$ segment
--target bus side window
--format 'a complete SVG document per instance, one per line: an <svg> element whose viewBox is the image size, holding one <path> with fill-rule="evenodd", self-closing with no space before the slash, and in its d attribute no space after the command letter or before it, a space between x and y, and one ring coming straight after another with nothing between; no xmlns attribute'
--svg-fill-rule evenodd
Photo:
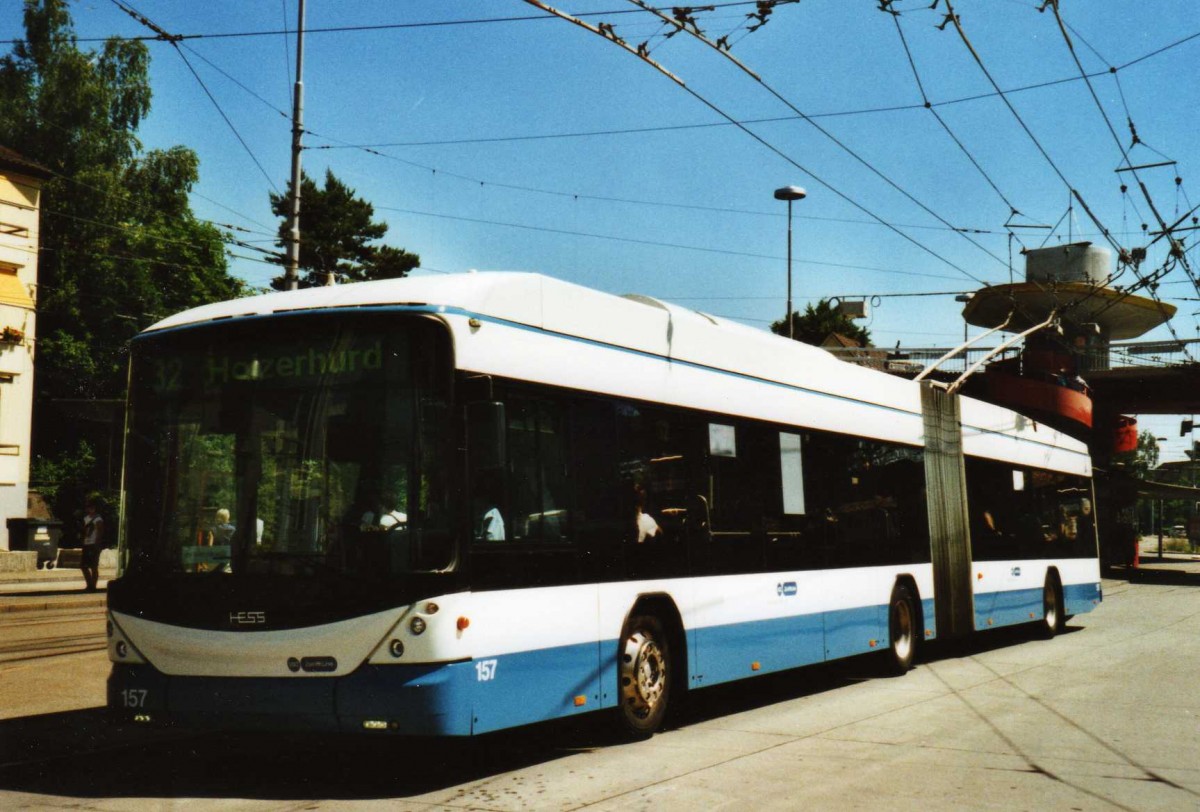
<svg viewBox="0 0 1200 812"><path fill-rule="evenodd" d="M708 423L709 495L713 533L749 533L753 524L754 488L753 468L749 459L752 455L746 429L721 423Z"/></svg>
<svg viewBox="0 0 1200 812"><path fill-rule="evenodd" d="M640 577L682 575L688 571L685 537L690 508L697 495L692 478L695 461L695 424L684 414L664 409L644 409L636 404L618 403L616 410L616 443L618 466L618 506L619 537L625 548L625 566L627 573Z"/></svg>
<svg viewBox="0 0 1200 812"><path fill-rule="evenodd" d="M822 562L822 550L819 533L810 531L810 499L807 493L806 473L811 474L805 465L807 435L789 431L771 431L766 439L760 471L764 528L766 532L767 568L774 570L814 569L820 567Z"/></svg>
<svg viewBox="0 0 1200 812"><path fill-rule="evenodd" d="M565 424L562 405L554 402L513 398L507 404L508 429L507 433L509 476L509 538L515 541L550 543L561 543L569 540L568 480Z"/></svg>

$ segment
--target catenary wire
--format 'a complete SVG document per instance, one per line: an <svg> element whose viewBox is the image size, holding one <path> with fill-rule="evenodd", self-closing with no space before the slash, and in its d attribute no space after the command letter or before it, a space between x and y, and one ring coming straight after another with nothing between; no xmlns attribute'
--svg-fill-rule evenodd
<svg viewBox="0 0 1200 812"><path fill-rule="evenodd" d="M412 215L540 232L645 245L657 247L688 250L732 256L773 260L784 260L782 256L665 242L540 226L475 218L395 207L376 205L375 209ZM957 280L956 276L916 272L805 259L795 259L798 263L920 277Z"/></svg>
<svg viewBox="0 0 1200 812"><path fill-rule="evenodd" d="M739 123L724 110L690 87L680 79L647 56L640 54L623 41L607 37L603 32L584 21L547 6L539 0L523 0L526 2L613 42L631 54L635 55L673 81L687 93L724 119L731 122L757 142L843 200L879 222L907 241L973 281L986 286L985 282L906 233L804 166L749 128Z"/></svg>
<svg viewBox="0 0 1200 812"><path fill-rule="evenodd" d="M755 81L773 97L815 129L823 136L881 180L943 225L959 234L966 240L1002 265L1006 265L1005 260L986 248L968 234L960 230L900 185L831 132L809 117L791 101L758 74L731 54L729 50L710 40L693 25L687 26L667 16L643 0L627 0L638 7L657 16L665 22L674 25L681 31L709 46Z"/></svg>
<svg viewBox="0 0 1200 812"><path fill-rule="evenodd" d="M163 39L171 44L229 128L272 188L279 195L280 190L228 116L193 66L179 45L180 36L169 34L131 6L121 0L110 0L116 7L140 23L154 31Z"/></svg>

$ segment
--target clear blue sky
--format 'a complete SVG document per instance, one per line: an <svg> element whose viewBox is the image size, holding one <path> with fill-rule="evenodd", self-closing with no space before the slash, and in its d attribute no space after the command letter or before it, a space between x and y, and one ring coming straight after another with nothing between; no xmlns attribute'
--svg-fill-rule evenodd
<svg viewBox="0 0 1200 812"><path fill-rule="evenodd" d="M806 172L723 120L713 109L612 43L558 19L522 20L321 33L318 29L540 16L519 0L355 3L309 0L305 62L305 169L316 178L328 167L366 198L392 227L386 241L420 254L427 271L532 270L614 292L642 292L763 327L784 314L786 205L772 199L773 188L791 184L807 187L809 198L795 205L796 307L825 296L883 296L867 324L877 345L947 345L962 337L961 307L951 295L893 298L888 294L967 291L999 282L1023 278L1020 244L1103 238L1078 203L1068 217L1069 183L1122 246L1146 244L1140 224L1156 225L1144 197L1116 170L1130 144L1129 115L1144 143L1128 153L1135 165L1173 159L1178 165L1139 173L1168 223L1200 203L1195 134L1200 131L1200 87L1194 76L1200 49L1200 33L1200 5L1191 0L1063 2L1060 8L1085 71L1120 68L1091 82L1117 133L1114 140L1050 13L1025 0L961 0L953 5L985 68L1003 90L1045 85L1007 94L1020 119L1005 105L951 24L941 31L946 5L897 0L900 18L881 12L873 0L811 0L778 7L767 25L748 35L743 24L753 5L724 6L696 18L712 39L729 33L735 56L862 159L861 163L806 121L794 119L747 125ZM239 235L273 249L268 190L286 188L289 170L290 108L295 35L190 38L180 48L255 156L246 152L173 46L152 41L153 112L140 133L148 148L184 144L199 152L202 178L193 206L201 217L266 233ZM663 41L659 24L624 0L561 0L555 5L572 13L615 12L586 18L607 23L633 45L647 40L651 55L712 105L738 120L790 117L793 111L710 48L684 35ZM139 0L132 5L170 33L211 35L295 28L296 0L193 3ZM148 33L108 0L87 0L72 6L80 38ZM1197 337L1198 295L1181 269L1164 277L1158 295L1180 308L1173 324L1179 337ZM20 2L0 0L0 39L20 35ZM257 286L277 273L275 266L235 259L233 270ZM1168 442L1165 459L1180 457L1177 421L1143 421ZM1008 200L1023 214L1013 222L1058 225L1057 231L1018 230L1010 242ZM975 168L922 102L926 97L983 171ZM1166 259L1161 241L1144 265L1151 272ZM908 234L885 228L846 197ZM963 235L942 223L983 232Z"/></svg>

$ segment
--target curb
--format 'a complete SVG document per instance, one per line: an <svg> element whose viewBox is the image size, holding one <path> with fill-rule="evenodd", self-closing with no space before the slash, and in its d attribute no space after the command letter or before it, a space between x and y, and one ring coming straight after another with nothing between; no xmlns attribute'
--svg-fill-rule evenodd
<svg viewBox="0 0 1200 812"><path fill-rule="evenodd" d="M103 607L106 605L106 595L102 593L97 593L83 598L71 600L55 599L36 599L11 603L0 603L0 615L24 612Z"/></svg>
<svg viewBox="0 0 1200 812"><path fill-rule="evenodd" d="M7 584L46 584L48 589L60 584L84 584L83 578L77 569L70 572L64 571L61 576L51 576L47 577L46 573L38 572L31 572L27 575L13 575L13 573L0 577L0 595L4 595ZM100 570L100 581L116 581L116 570Z"/></svg>

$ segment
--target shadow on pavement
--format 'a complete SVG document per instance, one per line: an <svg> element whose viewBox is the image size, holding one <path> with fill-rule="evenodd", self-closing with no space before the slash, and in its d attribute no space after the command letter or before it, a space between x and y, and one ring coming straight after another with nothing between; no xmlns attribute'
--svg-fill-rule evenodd
<svg viewBox="0 0 1200 812"><path fill-rule="evenodd" d="M1140 568L1129 575L1129 583L1157 585L1188 586L1200 587L1200 572L1192 572L1176 569Z"/></svg>
<svg viewBox="0 0 1200 812"><path fill-rule="evenodd" d="M607 714L597 714L462 740L441 740L318 734L217 733L111 723L102 707L85 710L0 721L0 790L67 797L137 799L179 797L278 800L322 799L335 800L403 798L444 790L586 751L622 744ZM679 728L828 691L884 675L885 659L873 655L809 667L693 692L671 718L670 727ZM1029 626L997 630L959 645L926 646L924 660L970 655L1028 640L1032 634Z"/></svg>
<svg viewBox="0 0 1200 812"><path fill-rule="evenodd" d="M1125 580L1132 584L1183 586L1200 586L1200 560L1166 558L1162 559L1142 557L1142 566L1134 568L1114 568L1105 575L1121 580Z"/></svg>
<svg viewBox="0 0 1200 812"><path fill-rule="evenodd" d="M103 708L0 721L0 791L82 798L238 798L276 800L323 799L339 800L407 797L436 791L616 742L591 720L574 720L463 740L436 740L312 734L215 733L109 724Z"/></svg>

